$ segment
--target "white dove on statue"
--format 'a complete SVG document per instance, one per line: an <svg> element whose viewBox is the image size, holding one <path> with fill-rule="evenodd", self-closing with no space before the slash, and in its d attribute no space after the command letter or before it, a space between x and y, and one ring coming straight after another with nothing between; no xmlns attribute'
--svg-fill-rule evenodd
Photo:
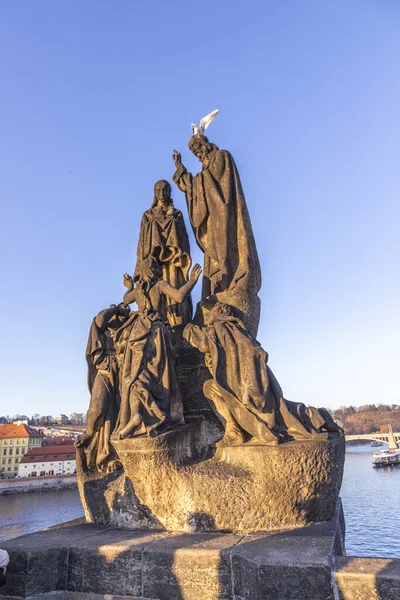
<svg viewBox="0 0 400 600"><path fill-rule="evenodd" d="M218 108L201 119L200 124L199 126L195 124L191 124L193 134L195 135L200 134L204 134L209 125L218 113L219 112Z"/></svg>

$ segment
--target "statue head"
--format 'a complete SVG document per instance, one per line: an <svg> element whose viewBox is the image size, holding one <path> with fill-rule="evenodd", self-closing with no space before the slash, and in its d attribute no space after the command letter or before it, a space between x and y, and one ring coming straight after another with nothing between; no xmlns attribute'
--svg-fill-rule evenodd
<svg viewBox="0 0 400 600"><path fill-rule="evenodd" d="M151 287L153 285L161 278L162 272L161 265L154 257L150 255L140 263L139 272L139 281L143 284L147 284L147 287Z"/></svg>
<svg viewBox="0 0 400 600"><path fill-rule="evenodd" d="M171 197L171 187L168 181L164 180L160 180L155 183L154 188L154 198L153 202L152 207L158 206L162 206L165 208L173 207L173 201Z"/></svg>
<svg viewBox="0 0 400 600"><path fill-rule="evenodd" d="M228 317L233 317L235 316L234 312L233 307L225 303L221 302L216 302L209 312L206 319L207 323L206 324L210 326L216 321L221 321Z"/></svg>
<svg viewBox="0 0 400 600"><path fill-rule="evenodd" d="M122 302L117 305L116 304L112 304L110 305L110 309L115 309L115 313L114 314L108 322L108 323L113 324L115 324L115 321L119 321L124 320L128 317L129 317L130 311L130 307Z"/></svg>
<svg viewBox="0 0 400 600"><path fill-rule="evenodd" d="M200 133L195 133L197 134L192 135L189 141L189 148L195 155L203 164L208 162L208 157L211 152L219 149L216 145L209 142L208 138L204 135Z"/></svg>
<svg viewBox="0 0 400 600"><path fill-rule="evenodd" d="M130 306L126 304L123 302L122 302L118 304L118 316L124 318L130 317L129 316L131 311L130 310Z"/></svg>

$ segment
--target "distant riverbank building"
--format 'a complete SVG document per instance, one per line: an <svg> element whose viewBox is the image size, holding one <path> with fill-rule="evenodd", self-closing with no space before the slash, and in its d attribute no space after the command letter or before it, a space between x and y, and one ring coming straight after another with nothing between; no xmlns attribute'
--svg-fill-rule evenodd
<svg viewBox="0 0 400 600"><path fill-rule="evenodd" d="M65 425L69 423L69 419L67 415L63 414L62 414L55 416L54 422L59 425Z"/></svg>
<svg viewBox="0 0 400 600"><path fill-rule="evenodd" d="M19 465L24 455L34 448L40 448L44 437L41 432L23 423L19 424L0 424L0 479L6 479L13 478L18 475Z"/></svg>
<svg viewBox="0 0 400 600"><path fill-rule="evenodd" d="M20 462L18 474L20 478L33 477L38 477L58 475L70 475L76 473L76 452L75 445L52 445L34 448L24 455Z"/></svg>

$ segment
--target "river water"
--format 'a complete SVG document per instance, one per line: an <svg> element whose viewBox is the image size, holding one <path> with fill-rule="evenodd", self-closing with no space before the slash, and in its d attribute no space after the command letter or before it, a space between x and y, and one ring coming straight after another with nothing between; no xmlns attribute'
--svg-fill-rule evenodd
<svg viewBox="0 0 400 600"><path fill-rule="evenodd" d="M370 446L350 447L346 453L344 480L341 493L346 521L346 547L348 555L390 557L400 557L400 465L396 467L376 469L372 467L372 450ZM53 525L84 516L77 490L61 490L52 492L38 492L9 496L0 496L0 542L7 539L40 530Z"/></svg>
<svg viewBox="0 0 400 600"><path fill-rule="evenodd" d="M347 449L343 484L341 493L346 523L346 549L348 555L388 557L400 557L400 465L382 468L373 468L372 463L372 451L387 448L387 444L378 449L367 446L352 447Z"/></svg>

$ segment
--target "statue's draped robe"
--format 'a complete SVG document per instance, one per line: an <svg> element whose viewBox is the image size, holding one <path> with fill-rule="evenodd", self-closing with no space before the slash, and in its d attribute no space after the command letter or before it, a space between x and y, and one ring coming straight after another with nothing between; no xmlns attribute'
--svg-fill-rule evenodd
<svg viewBox="0 0 400 600"><path fill-rule="evenodd" d="M258 256L250 219L238 172L231 154L225 150L213 150L209 155L209 163L201 172L194 176L187 172L183 165L179 166L174 174L173 179L181 191L185 193L190 221L198 244L205 255L204 259L202 299L212 294L237 287L246 291L257 293L261 286L261 274Z"/></svg>
<svg viewBox="0 0 400 600"><path fill-rule="evenodd" d="M144 213L142 218L137 249L137 258L134 279L138 281L140 263L150 255L154 256L162 265L162 279L177 289L181 288L188 280L188 275L191 264L189 240L181 211L170 206L166 211L161 207L157 206L151 208ZM191 320L192 312L192 306L191 295L183 303L177 304L164 295L163 301L165 305L163 310L167 315L170 326L174 326L187 323Z"/></svg>
<svg viewBox="0 0 400 600"><path fill-rule="evenodd" d="M235 317L219 316L211 326L201 328L193 324L187 325L183 335L188 342L206 355L206 362L222 397L239 425L252 436L261 441L267 442L271 441L271 432L278 436L282 432L286 431L288 435L297 438L306 438L327 424L326 411L287 401L283 397L282 389L267 364L268 356L258 342L244 327L241 321ZM337 431L338 429L330 418L333 424L332 430Z"/></svg>
<svg viewBox="0 0 400 600"><path fill-rule="evenodd" d="M91 396L87 419L86 431L92 438L90 443L85 449L86 459L88 468L102 470L110 460L117 459L116 453L110 442L110 437L116 424L118 415L120 402L117 361L111 331L107 328L103 331L98 327L94 318L91 326L86 351L86 356L88 367L88 385ZM124 322L115 320L114 324L116 328Z"/></svg>
<svg viewBox="0 0 400 600"><path fill-rule="evenodd" d="M134 416L133 412L139 402L144 425L148 434L153 434L163 426L173 426L183 423L183 408L175 370L174 356L171 338L172 333L165 316L161 311L162 294L157 290L160 285L156 284L151 291L151 308L142 305L140 297L137 300L140 311L132 313L128 321L116 332L115 341L118 356L121 399L121 406L116 431L116 436L126 427Z"/></svg>

